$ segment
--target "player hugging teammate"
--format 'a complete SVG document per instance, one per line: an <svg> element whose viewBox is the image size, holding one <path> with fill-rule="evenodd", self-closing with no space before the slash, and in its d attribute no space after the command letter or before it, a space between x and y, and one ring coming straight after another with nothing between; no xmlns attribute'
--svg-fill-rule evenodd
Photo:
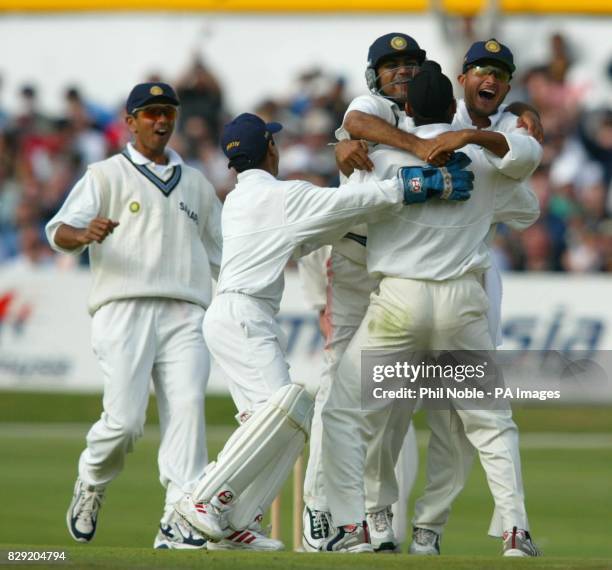
<svg viewBox="0 0 612 570"><path fill-rule="evenodd" d="M46 230L55 249L78 252L90 245L94 283L90 309L94 317L94 346L106 379L103 417L89 432L67 521L73 538L87 542L93 538L105 489L122 469L124 457L142 432L150 376L155 381L161 420L160 473L168 494L155 545L159 548L207 548L211 550L281 550L284 544L265 535L260 522L310 437L310 459L305 482L304 549L319 552L398 552L405 530L406 500L416 472L416 442L410 420L412 410L389 403L364 411L360 399L360 366L362 350L492 350L499 342L501 280L487 249L498 222L521 230L534 222L539 212L536 198L525 182L541 158L537 112L525 105L502 106L514 68L512 52L494 39L475 43L466 54L460 80L465 98L455 101L450 81L410 36L394 32L378 38L369 49L366 79L370 93L353 100L338 131L337 161L344 176L341 188L320 188L302 180L278 181L279 150L273 137L282 127L245 112L223 127L222 148L239 180L221 208L209 184L167 147L179 102L170 85L145 83L134 88L127 101L127 122L135 141L122 153L90 168ZM496 505L489 533L503 538L504 556L538 556L530 536L522 485L517 429L509 407L493 412L473 412L454 399L447 410L427 410L430 430L425 494L416 502L411 554L439 554L442 534L453 501L463 487L478 451ZM316 400L289 376L284 335L275 319L284 289L283 271L289 259L331 244L328 303L325 309L326 369ZM240 424L215 461L207 464L202 408L208 361L201 325L207 345L228 380ZM210 273L218 276L217 296L210 302ZM143 276L133 268L142 264L150 271ZM321 268L310 282L323 282Z"/></svg>

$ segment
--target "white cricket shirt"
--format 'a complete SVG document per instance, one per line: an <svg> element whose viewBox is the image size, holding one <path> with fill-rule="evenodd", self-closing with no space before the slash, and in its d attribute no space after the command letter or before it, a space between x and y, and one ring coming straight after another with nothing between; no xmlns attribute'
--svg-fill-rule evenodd
<svg viewBox="0 0 612 570"><path fill-rule="evenodd" d="M528 227L538 218L539 210L537 198L529 188L504 175L493 163L497 157L471 144L461 150L473 160L469 168L475 175L474 188L470 200L463 202L449 202L435 199L391 213L368 225L368 271L375 275L440 281L457 278L469 272L482 272L490 266L489 253L485 240L492 224L504 222L516 229ZM374 173L357 172L350 178L364 182L372 177L383 178L395 172L399 166L424 164L414 156L397 149L379 147L370 156L375 165ZM412 133L423 138L431 138L452 128L447 123L413 128ZM517 150L516 145L527 144L527 137L519 136L511 145L519 156L528 155Z"/></svg>
<svg viewBox="0 0 612 570"><path fill-rule="evenodd" d="M313 247L334 242L353 225L387 210L401 208L403 200L403 191L397 178L383 181L372 179L366 184L350 183L340 188L322 188L300 180L280 181L264 170L251 169L239 174L237 185L227 196L222 212L223 256L218 285L218 293L233 292L246 294L266 302L273 312L277 312L284 287L283 271L295 250L306 243Z"/></svg>
<svg viewBox="0 0 612 570"><path fill-rule="evenodd" d="M167 149L168 165L155 165L128 144L127 155L118 154L104 161L90 165L82 179L78 181L59 211L47 225L46 232L50 244L56 251L65 251L55 243L54 237L61 223L84 229L96 217L106 217L120 223L101 245L95 242L89 245L93 283L88 307L92 314L102 305L113 300L143 297L158 297L184 300L207 307L211 298L211 272L217 274L221 258L221 205L212 186L199 171L184 164L175 152ZM85 248L79 248L68 253L79 253Z"/></svg>

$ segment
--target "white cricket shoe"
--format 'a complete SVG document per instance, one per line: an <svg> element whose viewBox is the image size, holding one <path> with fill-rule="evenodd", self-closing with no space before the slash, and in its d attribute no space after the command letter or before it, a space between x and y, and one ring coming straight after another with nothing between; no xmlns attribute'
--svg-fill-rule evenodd
<svg viewBox="0 0 612 570"><path fill-rule="evenodd" d="M412 540L409 550L409 554L422 555L440 555L440 535L434 531L419 527L414 527L413 531Z"/></svg>
<svg viewBox="0 0 612 570"><path fill-rule="evenodd" d="M164 515L159 525L159 529L154 541L154 549L201 549L205 547L206 543L206 539L193 527L189 524L175 511L171 511L168 515Z"/></svg>
<svg viewBox="0 0 612 570"><path fill-rule="evenodd" d="M75 485L72 499L66 516L67 526L70 533L74 540L81 542L90 542L93 538L96 531L98 515L104 498L105 486L100 485L96 486L91 486L87 485L79 478L77 478Z"/></svg>
<svg viewBox="0 0 612 570"><path fill-rule="evenodd" d="M370 533L370 537L374 552L387 553L394 553L399 552L399 544L396 539L392 525L393 514L390 506L372 513L367 513L366 519Z"/></svg>
<svg viewBox="0 0 612 570"><path fill-rule="evenodd" d="M359 553L370 553L374 552L370 539L367 522L362 520L362 523L351 524L342 526L336 528L334 533L329 540L322 544L321 551L332 552Z"/></svg>
<svg viewBox="0 0 612 570"><path fill-rule="evenodd" d="M503 536L503 557L535 557L542 556L541 552L532 540L529 531L522 529L518 529L514 526L512 530L504 531Z"/></svg>
<svg viewBox="0 0 612 570"><path fill-rule="evenodd" d="M260 511L250 526L246 529L239 530L234 532L222 540L216 543L209 542L207 548L212 551L219 550L236 550L259 551L275 551L284 550L284 545L281 541L270 538L264 533L261 525L263 518L263 513Z"/></svg>
<svg viewBox="0 0 612 570"><path fill-rule="evenodd" d="M323 544L329 539L332 531L331 513L324 511L316 510L312 510L306 505L303 514L303 532L302 543L303 547L306 552L318 552Z"/></svg>
<svg viewBox="0 0 612 570"><path fill-rule="evenodd" d="M174 507L176 512L186 521L198 531L209 541L216 542L231 534L231 529L229 529L226 518L221 510L209 503L201 502L194 502L190 495L185 495L182 499L177 502Z"/></svg>

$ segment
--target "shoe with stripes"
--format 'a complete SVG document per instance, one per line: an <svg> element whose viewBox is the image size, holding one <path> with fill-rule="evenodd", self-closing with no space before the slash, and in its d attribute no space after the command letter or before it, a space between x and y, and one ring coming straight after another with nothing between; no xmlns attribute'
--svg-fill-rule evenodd
<svg viewBox="0 0 612 570"><path fill-rule="evenodd" d="M366 553L370 553L374 552L370 539L367 522L364 520L362 523L352 524L337 527L328 541L321 546L321 550L327 552Z"/></svg>
<svg viewBox="0 0 612 570"><path fill-rule="evenodd" d="M237 530L222 540L214 543L208 542L207 549L212 551L227 550L268 551L278 551L284 549L284 544L280 541L270 538L264 534L261 524L263 516L260 512L252 523L247 529Z"/></svg>
<svg viewBox="0 0 612 570"><path fill-rule="evenodd" d="M174 507L176 512L205 538L209 541L215 542L225 538L230 530L228 526L223 512L218 509L210 503L200 502L194 502L190 495L186 495L176 503Z"/></svg>
<svg viewBox="0 0 612 570"><path fill-rule="evenodd" d="M536 557L543 556L541 552L532 540L529 532L526 530L513 527L513 530L504 531L503 536L503 557Z"/></svg>
<svg viewBox="0 0 612 570"><path fill-rule="evenodd" d="M206 544L206 540L201 534L174 511L172 511L168 516L164 516L160 522L159 529L154 541L154 549L200 549L204 548Z"/></svg>
<svg viewBox="0 0 612 570"><path fill-rule="evenodd" d="M306 505L303 514L303 530L302 543L304 551L309 552L318 552L323 544L329 540L333 526L331 520L331 513L324 511L311 509Z"/></svg>

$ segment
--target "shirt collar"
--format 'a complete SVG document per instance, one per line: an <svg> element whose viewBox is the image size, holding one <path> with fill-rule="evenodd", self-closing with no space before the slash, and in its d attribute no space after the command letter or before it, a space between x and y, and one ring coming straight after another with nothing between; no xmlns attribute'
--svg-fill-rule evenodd
<svg viewBox="0 0 612 570"><path fill-rule="evenodd" d="M249 180L253 180L257 178L277 180L271 173L261 169L250 169L237 174L237 182L244 182Z"/></svg>
<svg viewBox="0 0 612 570"><path fill-rule="evenodd" d="M126 147L130 158L135 164L142 165L156 164L148 158L135 149L132 143L128 142ZM165 150L165 154L168 159L168 165L156 165L158 166L165 166L169 168L182 164L183 162L180 156L172 149L167 147Z"/></svg>
<svg viewBox="0 0 612 570"><path fill-rule="evenodd" d="M417 136L425 138L432 138L444 132L446 132L452 129L451 125L447 123L433 123L435 124L430 124L414 127L409 131Z"/></svg>

